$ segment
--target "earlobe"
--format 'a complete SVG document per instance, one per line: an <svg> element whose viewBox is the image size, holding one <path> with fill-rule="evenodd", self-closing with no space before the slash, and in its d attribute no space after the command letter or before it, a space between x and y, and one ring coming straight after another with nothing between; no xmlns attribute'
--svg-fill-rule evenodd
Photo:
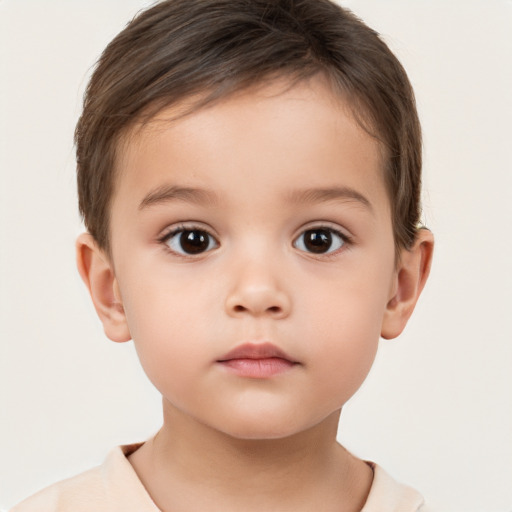
<svg viewBox="0 0 512 512"><path fill-rule="evenodd" d="M382 325L381 336L386 339L396 338L404 329L413 311L417 301L423 289L429 274L432 260L434 241L433 234L429 230L421 228L418 233L417 238L412 248L402 250L400 261L396 273L392 295L387 304Z"/></svg>
<svg viewBox="0 0 512 512"><path fill-rule="evenodd" d="M105 333L113 342L124 342L130 340L131 338L115 274L109 259L96 243L92 236L88 233L82 233L76 241L76 250L77 266L82 279L87 287L97 313L103 325Z"/></svg>

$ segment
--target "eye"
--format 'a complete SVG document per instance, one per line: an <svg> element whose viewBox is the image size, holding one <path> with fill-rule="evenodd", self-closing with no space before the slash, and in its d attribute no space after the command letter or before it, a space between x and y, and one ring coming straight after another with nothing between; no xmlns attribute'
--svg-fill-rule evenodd
<svg viewBox="0 0 512 512"><path fill-rule="evenodd" d="M214 237L204 230L196 229L190 229L180 228L165 236L165 237L162 241L174 252L183 255L197 255L211 250L218 247L218 243Z"/></svg>
<svg viewBox="0 0 512 512"><path fill-rule="evenodd" d="M333 252L341 248L346 243L347 238L339 232L330 228L321 227L319 228L309 229L305 231L295 240L293 245L299 250L315 254L325 254Z"/></svg>

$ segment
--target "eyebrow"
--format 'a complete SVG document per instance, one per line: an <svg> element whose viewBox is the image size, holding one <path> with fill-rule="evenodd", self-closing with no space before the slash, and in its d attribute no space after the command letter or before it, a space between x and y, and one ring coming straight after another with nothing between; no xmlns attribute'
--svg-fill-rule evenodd
<svg viewBox="0 0 512 512"><path fill-rule="evenodd" d="M153 205L178 200L201 204L212 204L217 202L217 196L213 192L200 188L186 187L171 185L164 185L156 188L149 192L142 200L139 205L139 210L142 210Z"/></svg>
<svg viewBox="0 0 512 512"><path fill-rule="evenodd" d="M142 200L139 205L139 211L156 204L164 203L176 200L186 201L198 204L214 204L218 201L217 196L214 192L199 188L177 186L175 185L162 185L149 192ZM348 187L329 187L325 188L313 188L293 190L287 194L288 200L293 203L316 203L327 202L337 200L353 200L359 202L373 214L373 208L369 200L355 189Z"/></svg>
<svg viewBox="0 0 512 512"><path fill-rule="evenodd" d="M373 208L369 200L362 194L353 188L347 187L329 187L325 188L315 188L300 190L294 190L289 193L288 198L291 202L298 203L319 203L337 200L352 200L358 202L371 212L373 215L374 211Z"/></svg>

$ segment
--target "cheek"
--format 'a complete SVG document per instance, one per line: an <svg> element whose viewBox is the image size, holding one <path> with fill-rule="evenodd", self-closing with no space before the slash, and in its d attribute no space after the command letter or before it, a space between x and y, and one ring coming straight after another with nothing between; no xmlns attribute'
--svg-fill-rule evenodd
<svg viewBox="0 0 512 512"><path fill-rule="evenodd" d="M382 320L385 312L391 285L391 273L384 275L382 270L373 270L369 265L361 265L359 269L355 266L346 269L339 275L328 275L322 276L322 281L318 280L314 283L309 283L309 294L305 297L307 301L302 307L304 315L310 319L312 328L316 330L316 338L327 340L333 345L328 347L334 350L339 340L349 345L355 344L362 347L367 343L372 343L379 338Z"/></svg>
<svg viewBox="0 0 512 512"><path fill-rule="evenodd" d="M387 287L381 278L371 275L363 277L341 280L330 288L329 293L324 293L323 301L312 301L310 305L310 317L312 321L305 326L306 358L322 370L317 374L317 380L325 396L331 397L333 401L340 400L334 404L340 406L353 395L362 383L370 370L375 357L379 342L383 315L387 301Z"/></svg>
<svg viewBox="0 0 512 512"><path fill-rule="evenodd" d="M212 310L202 305L207 298L188 288L183 289L164 280L155 280L145 279L144 288L127 290L126 296L123 300L128 325L141 363L146 373L155 386L162 391L171 381L179 385L179 381L189 381L201 367L209 362L213 355L205 351L204 340L208 333L209 323L202 312ZM191 307L192 303L198 307Z"/></svg>
<svg viewBox="0 0 512 512"><path fill-rule="evenodd" d="M318 324L316 335L317 345L311 349L313 359L321 361L326 382L332 383L334 387L340 387L346 390L354 390L358 388L371 368L377 349L379 340L381 320L379 315L372 314L376 311L369 311L365 314L352 303L334 311L326 318L328 312L325 309L319 313L319 318L324 317L325 321Z"/></svg>

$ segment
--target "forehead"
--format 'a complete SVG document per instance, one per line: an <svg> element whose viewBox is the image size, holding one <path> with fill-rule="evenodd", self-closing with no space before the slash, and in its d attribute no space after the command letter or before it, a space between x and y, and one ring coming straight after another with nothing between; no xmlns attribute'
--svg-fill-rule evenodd
<svg viewBox="0 0 512 512"><path fill-rule="evenodd" d="M121 198L139 201L145 192L166 182L176 182L180 185L212 187L218 191L255 186L267 182L268 192L283 185L292 186L306 180L311 187L346 186L362 187L379 202L384 183L381 146L355 121L350 103L339 94L334 94L331 87L320 76L294 85L284 79L246 89L212 104L183 115L193 104L193 99L162 110L148 122L135 126L121 141L117 169L117 180L113 206Z"/></svg>

